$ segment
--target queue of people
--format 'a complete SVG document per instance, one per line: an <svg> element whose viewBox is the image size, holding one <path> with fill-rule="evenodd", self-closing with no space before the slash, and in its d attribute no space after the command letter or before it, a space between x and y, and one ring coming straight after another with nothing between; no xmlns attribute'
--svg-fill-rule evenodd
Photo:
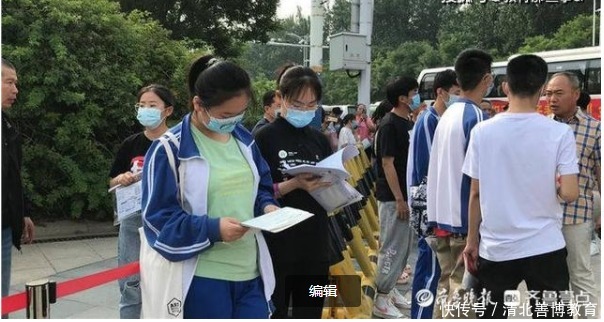
<svg viewBox="0 0 604 322"><path fill-rule="evenodd" d="M282 67L274 88L263 96L264 115L251 132L241 124L253 96L249 74L236 64L207 54L192 62L188 76L190 111L178 124L169 129L166 121L177 107L171 90L157 83L142 88L137 97L137 120L144 129L126 139L119 148L109 175L110 188L141 184L142 211L121 220L118 247L119 266L140 260L141 274L120 280L120 318L161 317L167 305L169 314L186 318L321 318L324 298L308 297L308 284L325 285L329 272L328 245L328 214L310 193L331 184L307 173L292 176L284 174L285 168L319 162L338 150L350 145L364 145L367 155L374 159L380 230L380 247L377 259L376 295L372 314L384 318L402 318L401 309L411 309L411 318L444 318L443 306L472 292L463 284L464 275L475 275L479 287L489 292L488 317L507 318L504 291L516 289L522 279L537 296L531 303L536 307L547 291L587 294L592 303L598 303L590 261L590 246L594 228L593 191L600 191L600 123L579 110L580 82L573 73L558 73L547 80L547 64L535 55L519 55L507 64L507 80L502 87L509 100L509 108L498 114L483 99L493 86L492 57L482 50L470 49L458 54L454 70L440 71L434 79L434 105L423 107L415 77L396 77L385 89L387 97L369 119L366 106L358 103L355 113L342 116L342 110L332 110L319 128L315 123L324 90L318 76L311 68L290 64ZM33 239L33 222L25 215L22 189L3 189L3 230L2 289L7 291L10 279L10 248ZM3 182L20 187L20 140L5 112L17 96L15 66L2 59L3 151ZM315 215L309 219L280 233L251 232L240 223L282 208L299 208ZM411 302L394 287L408 269L407 260L413 248L419 249L413 278ZM151 280L157 266L139 250L148 247L179 273ZM158 303L160 293L176 284L181 287L182 304ZM554 115L549 118L536 113L537 102L544 93ZM417 294L427 289L436 299L432 304L419 303ZM304 278L306 283L298 283L292 278ZM545 316L555 317L553 307ZM560 316L572 318L570 310ZM578 316L587 316L584 306ZM454 317L471 317L458 312Z"/></svg>

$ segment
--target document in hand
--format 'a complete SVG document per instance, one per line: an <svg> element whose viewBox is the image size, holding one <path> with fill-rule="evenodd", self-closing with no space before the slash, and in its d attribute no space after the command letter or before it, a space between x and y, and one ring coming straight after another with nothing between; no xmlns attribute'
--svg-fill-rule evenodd
<svg viewBox="0 0 604 322"><path fill-rule="evenodd" d="M117 219L119 223L124 219L136 214L141 211L142 191L142 181L138 181L128 186L119 186L115 188L109 190L115 192L115 210L117 214Z"/></svg>
<svg viewBox="0 0 604 322"><path fill-rule="evenodd" d="M322 182L331 182L332 185L324 188L318 189L310 193L313 197L327 212L331 212L361 200L364 197L346 181L350 176L344 166L345 162L359 154L357 146L348 146L336 152L315 165L301 165L289 168L282 172L294 176L303 173L308 173L320 176Z"/></svg>
<svg viewBox="0 0 604 322"><path fill-rule="evenodd" d="M289 228L313 216L313 214L299 209L289 207L285 207L277 210L241 223L242 226L267 231L274 233L277 233Z"/></svg>

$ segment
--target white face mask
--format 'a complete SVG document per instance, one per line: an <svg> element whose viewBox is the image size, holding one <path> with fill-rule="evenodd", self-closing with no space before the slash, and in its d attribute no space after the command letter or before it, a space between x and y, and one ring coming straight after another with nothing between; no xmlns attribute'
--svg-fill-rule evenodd
<svg viewBox="0 0 604 322"><path fill-rule="evenodd" d="M446 108L450 107L451 105L459 100L459 96L454 94L449 94L449 98L445 103Z"/></svg>

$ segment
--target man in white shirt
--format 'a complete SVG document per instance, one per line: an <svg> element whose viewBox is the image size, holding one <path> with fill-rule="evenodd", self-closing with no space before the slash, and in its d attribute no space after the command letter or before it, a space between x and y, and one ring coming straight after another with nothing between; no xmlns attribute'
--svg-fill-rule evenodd
<svg viewBox="0 0 604 322"><path fill-rule="evenodd" d="M525 280L528 290L540 292L531 301L533 317L570 317L567 306L560 316L554 314L554 305L560 293L569 289L569 275L566 260L567 253L562 229L562 210L558 201L558 197L567 202L575 200L578 195L578 168L573 130L567 125L558 123L536 112L537 104L546 80L548 68L544 60L536 55L522 55L511 60L507 66L507 82L502 86L509 98L509 111L473 127L463 172L472 178L470 191L468 236L464 255L470 272L476 274L483 288L490 292L490 300L484 313L489 318L507 318L507 305L510 305L510 292L516 292L519 282Z"/></svg>

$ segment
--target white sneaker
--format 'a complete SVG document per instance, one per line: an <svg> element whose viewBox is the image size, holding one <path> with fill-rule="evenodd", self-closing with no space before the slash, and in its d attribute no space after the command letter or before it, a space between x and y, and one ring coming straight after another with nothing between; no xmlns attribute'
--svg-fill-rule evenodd
<svg viewBox="0 0 604 322"><path fill-rule="evenodd" d="M411 301L406 299L396 288L393 288L389 295L393 303L397 308L404 309L411 309Z"/></svg>
<svg viewBox="0 0 604 322"><path fill-rule="evenodd" d="M373 308L373 314L378 317L387 319L391 319L404 318L404 316L394 305L391 300L389 295L378 294L375 301Z"/></svg>
<svg viewBox="0 0 604 322"><path fill-rule="evenodd" d="M596 238L597 239L592 240L591 243L590 248L590 252L591 256L594 256L600 253L600 240Z"/></svg>

